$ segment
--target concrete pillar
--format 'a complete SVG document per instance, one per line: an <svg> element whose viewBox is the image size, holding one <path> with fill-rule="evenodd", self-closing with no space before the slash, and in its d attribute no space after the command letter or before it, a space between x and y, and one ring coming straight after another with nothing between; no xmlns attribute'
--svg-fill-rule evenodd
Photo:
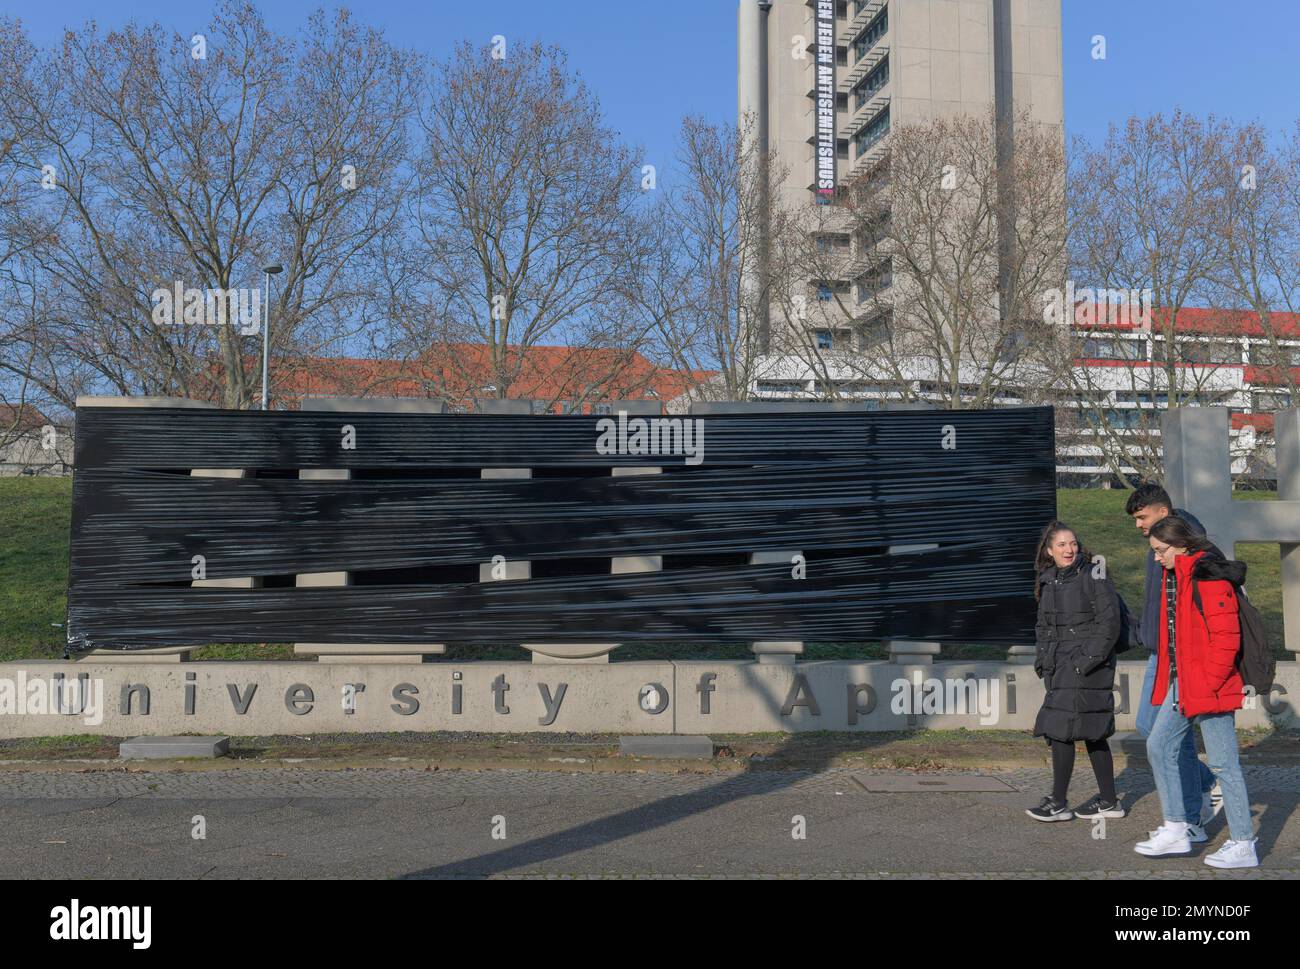
<svg viewBox="0 0 1300 969"><path fill-rule="evenodd" d="M1191 511L1205 526L1210 539L1231 557L1237 540L1236 519L1232 505L1229 454L1229 411L1220 407L1190 407L1169 409L1162 418L1162 439L1165 486L1175 505Z"/></svg>
<svg viewBox="0 0 1300 969"><path fill-rule="evenodd" d="M737 34L738 40L738 123L745 124L747 118L752 120L752 145L759 160L758 255L755 265L746 260L741 280L742 298L755 313L752 324L757 330L756 334L745 333L743 337L761 353L768 353L771 340L771 308L768 301L761 298L763 282L769 275L771 240L770 213L771 189L767 163L770 137L768 31L769 12L772 5L768 0L741 0L738 10Z"/></svg>
<svg viewBox="0 0 1300 969"><path fill-rule="evenodd" d="M1287 504L1293 510L1287 519L1291 527L1288 541L1280 541L1281 568L1280 573L1283 601L1285 647L1300 661L1300 407L1294 407L1275 414L1275 434L1278 480L1278 500Z"/></svg>
<svg viewBox="0 0 1300 969"><path fill-rule="evenodd" d="M931 665L941 653L941 643L936 642L916 641L891 639L882 641L888 650L890 662L902 665Z"/></svg>
<svg viewBox="0 0 1300 969"><path fill-rule="evenodd" d="M609 664L609 654L621 643L571 643L549 642L547 643L524 643L520 645L531 652L532 662L537 665L556 664Z"/></svg>
<svg viewBox="0 0 1300 969"><path fill-rule="evenodd" d="M485 582L508 580L526 580L531 578L531 562L527 560L503 560L505 561L480 563L479 570L479 582ZM520 480L531 479L532 471L528 468L485 468L480 471L481 480Z"/></svg>
<svg viewBox="0 0 1300 969"><path fill-rule="evenodd" d="M770 664L793 665L804 652L804 642L793 640L769 640L751 642L751 649L757 657L760 664ZM749 565L758 565L779 564L793 569L794 557L802 555L802 550L779 550L749 553Z"/></svg>
<svg viewBox="0 0 1300 969"><path fill-rule="evenodd" d="M419 661L424 654L442 654L447 647L442 643L408 644L364 644L294 643L294 652L298 655L316 655L318 663L335 664L360 663L375 665L407 664ZM445 403L437 400L369 398L309 398L303 400L301 410L317 412L440 414L446 413ZM351 584L351 575L345 571L300 574L295 577L295 586L301 588L330 588L345 587ZM351 481L351 473L346 469L299 469L299 480Z"/></svg>
<svg viewBox="0 0 1300 969"><path fill-rule="evenodd" d="M527 416L531 414L531 402L526 400L506 399L483 399L476 402L478 413L486 415L504 415ZM480 479L489 480L531 479L532 473L531 468L481 468ZM531 578L531 563L527 561L509 561L504 564L504 574L499 577L505 580L525 580ZM495 564L489 562L480 564L480 583L499 580L493 573L494 569L500 570Z"/></svg>
<svg viewBox="0 0 1300 969"><path fill-rule="evenodd" d="M1031 665L1036 661L1036 644L1017 644L1008 648L1007 655L1007 661L1013 663Z"/></svg>
<svg viewBox="0 0 1300 969"><path fill-rule="evenodd" d="M887 639L882 642L888 649L891 662L902 664L931 664L941 652L941 644L936 642L903 640L899 639ZM939 547L937 543L922 543L924 544L897 545L888 547L888 555L902 555L935 550Z"/></svg>
<svg viewBox="0 0 1300 969"><path fill-rule="evenodd" d="M611 574L627 574L663 571L663 555L643 555L641 556L620 556L611 558ZM622 401L610 403L614 416L623 411L630 416L658 417L662 415L662 405L657 401ZM660 475L663 471L662 467L612 467L610 476L615 478Z"/></svg>
<svg viewBox="0 0 1300 969"><path fill-rule="evenodd" d="M532 412L532 404L531 400L517 399L482 398L475 401L477 412L484 415L497 415L530 416Z"/></svg>
<svg viewBox="0 0 1300 969"><path fill-rule="evenodd" d="M261 577L231 577L220 579L192 580L191 587L227 588L248 589L259 588L263 585ZM247 477L247 471L243 469L191 469L191 477L243 479Z"/></svg>
<svg viewBox="0 0 1300 969"><path fill-rule="evenodd" d="M530 651L534 663L608 663L608 652L618 644L556 643L521 643L522 647ZM526 560L480 563L480 582L531 580L531 562ZM478 413L485 415L504 415L529 416L532 412L531 402L527 400L482 399L477 402ZM483 468L480 476L486 480L528 479L532 477L532 468Z"/></svg>
<svg viewBox="0 0 1300 969"><path fill-rule="evenodd" d="M1238 542L1278 542L1280 547L1285 646L1289 651L1300 654L1300 438L1300 409L1292 408L1276 414L1275 425L1279 498L1275 501L1236 501L1232 499L1229 448L1229 409L1221 407L1172 408L1163 416L1162 431L1166 488L1176 506L1185 508L1203 521L1210 539L1231 557Z"/></svg>
<svg viewBox="0 0 1300 969"><path fill-rule="evenodd" d="M642 555L640 556L616 556L611 558L611 574L628 574L663 571L663 555ZM611 477L636 477L662 474L662 467L616 467L611 470Z"/></svg>
<svg viewBox="0 0 1300 969"><path fill-rule="evenodd" d="M532 661L536 664L608 664L609 654L621 644L616 642L602 643L557 643L527 643L522 645L532 653ZM612 556L610 574L630 574L663 571L663 555ZM662 412L661 405L656 401L609 402L613 413L623 411L632 415L659 416ZM613 467L610 477L630 477L663 473L661 467Z"/></svg>
<svg viewBox="0 0 1300 969"><path fill-rule="evenodd" d="M531 579L531 560L499 560L479 564L479 582L508 581L526 581ZM601 654L600 647L591 655L582 644L535 644L523 643L522 647L531 651L534 662L560 662L571 656L575 661L587 661L590 657ZM533 471L529 468L483 468L479 474L483 480L531 479ZM576 649L571 655L567 649ZM508 401L502 403L528 403Z"/></svg>
<svg viewBox="0 0 1300 969"><path fill-rule="evenodd" d="M760 8L759 0L741 0L737 16L738 58L738 116L742 118L751 112L759 123L766 113L766 92L763 82L766 59L766 51L763 46L763 12Z"/></svg>

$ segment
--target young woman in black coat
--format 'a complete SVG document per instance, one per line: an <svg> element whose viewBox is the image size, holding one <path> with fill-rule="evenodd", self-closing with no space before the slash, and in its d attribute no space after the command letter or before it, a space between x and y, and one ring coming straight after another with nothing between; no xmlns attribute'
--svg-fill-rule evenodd
<svg viewBox="0 0 1300 969"><path fill-rule="evenodd" d="M1034 670L1045 682L1046 695L1036 720L1034 735L1045 737L1052 753L1053 792L1027 814L1039 821L1059 821L1074 818L1122 818L1125 813L1115 794L1113 760L1107 740L1115 730L1113 685L1116 663L1115 647L1121 624L1118 596L1101 562L1094 563L1072 528L1056 520L1043 531L1036 558L1038 615L1036 629L1037 650ZM1074 762L1076 741L1084 740L1100 793L1072 812L1065 799Z"/></svg>

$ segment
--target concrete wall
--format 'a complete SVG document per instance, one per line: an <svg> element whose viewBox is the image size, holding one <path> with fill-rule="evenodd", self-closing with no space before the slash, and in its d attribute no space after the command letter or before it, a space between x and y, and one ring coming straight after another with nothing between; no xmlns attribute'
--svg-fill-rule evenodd
<svg viewBox="0 0 1300 969"><path fill-rule="evenodd" d="M889 30L878 46L888 51L891 79L875 97L889 99L893 126L956 114L983 117L995 107L1000 115L1026 110L1036 122L1063 127L1062 34L1060 0L888 0ZM740 0L738 8L738 109L759 111L766 104L770 144L791 172L782 194L791 202L807 204L813 175L813 149L808 140L815 126L815 105L808 95L814 84L813 58L791 56L814 36L814 15L805 0L775 0L769 12L761 15L757 0ZM851 39L878 11L877 6L854 18L850 1L848 20L837 20L837 41L849 44L849 65L837 68L837 90L845 95L857 81ZM837 113L837 137L850 140L856 132L849 124L856 110L853 104ZM837 163L841 179L849 175L854 158ZM766 49L757 55L765 29Z"/></svg>
<svg viewBox="0 0 1300 969"><path fill-rule="evenodd" d="M1061 0L994 0L994 23L998 46L997 69L999 114L1025 110L1032 121L1063 128L1063 90Z"/></svg>
<svg viewBox="0 0 1300 969"><path fill-rule="evenodd" d="M896 0L890 3L891 90L892 125L922 122L933 118L963 114L983 118L993 106L995 98L993 4L986 0Z"/></svg>
<svg viewBox="0 0 1300 969"><path fill-rule="evenodd" d="M829 730L872 731L918 728L1030 730L1043 697L1041 682L1026 665L996 662L944 662L914 667L879 661L763 665L746 661L626 662L606 665L506 663L433 663L377 666L291 662L205 662L173 664L32 661L0 664L0 738L85 734L120 736L191 734L267 735L336 732L463 730L507 732L698 733ZM1238 726L1297 725L1296 702L1300 695L1300 663L1280 662L1274 694L1238 714ZM69 681L84 673L90 686L90 715L21 712L37 687L47 686L59 673ZM1117 673L1117 728L1133 729L1145 662L1124 662ZM148 687L148 713L144 714L143 691L132 686ZM354 713L345 709L350 684ZM967 709L950 704L964 695Z"/></svg>

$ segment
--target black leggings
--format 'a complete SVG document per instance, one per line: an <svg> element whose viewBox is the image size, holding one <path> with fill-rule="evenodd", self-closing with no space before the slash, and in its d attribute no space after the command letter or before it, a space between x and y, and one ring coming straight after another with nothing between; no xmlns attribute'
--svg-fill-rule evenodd
<svg viewBox="0 0 1300 969"><path fill-rule="evenodd" d="M1086 747L1102 799L1108 803L1116 802L1113 760L1107 739L1094 741L1085 741ZM1075 760L1075 742L1065 742L1049 739L1052 755L1053 777L1053 800L1064 804Z"/></svg>

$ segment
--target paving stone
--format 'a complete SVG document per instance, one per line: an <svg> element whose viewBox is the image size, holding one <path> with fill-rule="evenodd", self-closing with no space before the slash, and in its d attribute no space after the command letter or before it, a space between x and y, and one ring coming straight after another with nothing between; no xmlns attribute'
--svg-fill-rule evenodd
<svg viewBox="0 0 1300 969"><path fill-rule="evenodd" d="M1118 783L1131 817L1107 824L1107 839L1093 839L1087 822L1039 826L1022 815L1050 784L1050 769L917 772L851 769L813 771L743 770L733 773L573 773L557 771L483 770L248 768L234 763L214 769L4 769L0 774L0 878L583 878L587 877L917 879L1272 879L1300 877L1300 768L1243 767L1261 837L1263 868L1245 873L1210 870L1202 860L1226 835L1220 817L1211 830L1211 843L1194 856L1155 863L1135 854L1131 846L1159 821L1159 806L1149 770L1125 769ZM944 797L919 798L870 790L890 788L890 777L950 782ZM1092 775L1077 770L1071 801L1092 795ZM494 840L489 831L496 815L508 818L508 840ZM194 842L189 833L196 813L206 818L207 840ZM807 840L791 839L794 816L805 817ZM982 789L991 778L1001 789Z"/></svg>

